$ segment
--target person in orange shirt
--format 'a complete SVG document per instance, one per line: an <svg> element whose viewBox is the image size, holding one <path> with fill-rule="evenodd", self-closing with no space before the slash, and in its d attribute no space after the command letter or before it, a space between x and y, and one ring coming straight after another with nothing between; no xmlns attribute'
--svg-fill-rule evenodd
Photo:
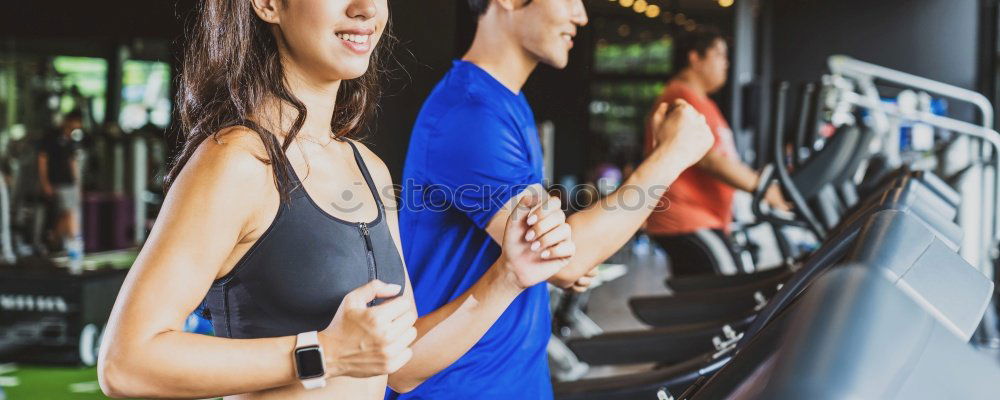
<svg viewBox="0 0 1000 400"><path fill-rule="evenodd" d="M670 259L674 276L681 276L707 273L734 274L743 269L729 236L734 190L753 192L758 182L758 174L740 160L734 144L733 133L717 105L708 96L724 86L729 66L726 41L718 30L706 27L681 35L675 39L673 53L676 74L672 77L654 106L654 110L662 103L683 99L704 115L715 138L715 145L698 163L684 171L666 192L657 208L647 220L646 231L667 253ZM773 186L766 192L765 201L773 207L787 212L790 208L777 186ZM647 128L645 141L647 151L653 147L652 131Z"/></svg>

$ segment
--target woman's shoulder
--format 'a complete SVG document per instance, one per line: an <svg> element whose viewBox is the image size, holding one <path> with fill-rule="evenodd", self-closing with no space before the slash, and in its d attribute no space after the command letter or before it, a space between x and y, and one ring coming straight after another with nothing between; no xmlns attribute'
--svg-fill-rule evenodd
<svg viewBox="0 0 1000 400"><path fill-rule="evenodd" d="M197 181L203 181L207 180L220 185L238 187L243 190L263 190L260 184L270 180L271 172L265 145L259 135L251 129L241 126L235 126L222 129L216 134L205 139L194 153L185 168L191 172L192 178Z"/></svg>
<svg viewBox="0 0 1000 400"><path fill-rule="evenodd" d="M355 145L362 157L362 159L375 181L386 180L391 184L391 176L387 166L382 159L365 144L359 140L351 139L344 139L349 141Z"/></svg>
<svg viewBox="0 0 1000 400"><path fill-rule="evenodd" d="M392 204L395 200L393 196L387 196L387 193L396 193L393 191L387 191L386 188L390 188L394 185L390 171L384 161L367 146L360 141L351 139L346 139L355 145L361 155L363 160L384 203L388 204Z"/></svg>

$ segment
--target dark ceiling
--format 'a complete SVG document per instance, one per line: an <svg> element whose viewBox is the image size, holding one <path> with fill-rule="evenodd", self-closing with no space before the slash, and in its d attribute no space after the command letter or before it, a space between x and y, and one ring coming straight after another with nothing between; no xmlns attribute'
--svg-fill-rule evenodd
<svg viewBox="0 0 1000 400"><path fill-rule="evenodd" d="M11 2L0 14L0 35L27 37L69 37L78 38L101 37L141 37L170 39L178 37L182 33L185 22L197 0L105 0L94 2L67 0L32 0ZM718 5L717 0L646 0L650 4L659 5L662 9L673 13L682 12L694 17L702 16L717 18L730 14L733 7L723 8ZM644 17L628 8L621 7L617 1L603 0L585 0L590 14ZM394 1L422 1L418 0L389 0Z"/></svg>
<svg viewBox="0 0 1000 400"><path fill-rule="evenodd" d="M104 0L96 2L61 0L33 0L12 2L4 7L4 12L0 13L0 33L11 35L33 37L72 37L76 38L97 37L136 37L169 38L177 37L182 32L183 22L196 0Z"/></svg>
<svg viewBox="0 0 1000 400"><path fill-rule="evenodd" d="M646 0L648 4L655 4L665 11L691 13L699 14L706 13L722 13L731 12L733 7L724 8L720 6L716 0ZM586 0L586 5L591 12L613 12L610 10L615 10L630 11L620 5L617 0Z"/></svg>

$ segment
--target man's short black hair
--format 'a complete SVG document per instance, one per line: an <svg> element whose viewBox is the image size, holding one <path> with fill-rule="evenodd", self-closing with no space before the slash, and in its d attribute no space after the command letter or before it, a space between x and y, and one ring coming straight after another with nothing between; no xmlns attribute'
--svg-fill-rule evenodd
<svg viewBox="0 0 1000 400"><path fill-rule="evenodd" d="M489 7L491 0L468 0L469 7L472 12L477 18L483 16L486 12ZM532 1L530 0L526 0L524 4L526 5Z"/></svg>
<svg viewBox="0 0 1000 400"><path fill-rule="evenodd" d="M673 71L675 73L679 72L690 66L688 56L691 51L695 51L700 56L704 56L707 50L715 45L716 41L721 39L725 42L725 38L717 28L710 26L701 26L690 32L685 31L675 37L673 44L673 53L672 57L674 66Z"/></svg>

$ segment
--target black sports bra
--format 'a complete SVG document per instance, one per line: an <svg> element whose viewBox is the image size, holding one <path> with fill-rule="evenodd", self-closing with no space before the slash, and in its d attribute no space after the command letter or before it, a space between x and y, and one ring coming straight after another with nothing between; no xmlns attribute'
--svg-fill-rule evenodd
<svg viewBox="0 0 1000 400"><path fill-rule="evenodd" d="M346 294L374 279L403 286L405 281L402 261L385 221L385 209L365 164L354 143L348 141L352 148L355 159L378 206L378 216L374 221L357 223L339 219L322 210L307 193L293 169L288 180L279 179L279 184L288 184L291 189L289 202L281 202L277 215L269 227L227 275L212 284L204 303L212 321L216 336L232 338L253 338L287 336L309 331L322 330L328 326Z"/></svg>

